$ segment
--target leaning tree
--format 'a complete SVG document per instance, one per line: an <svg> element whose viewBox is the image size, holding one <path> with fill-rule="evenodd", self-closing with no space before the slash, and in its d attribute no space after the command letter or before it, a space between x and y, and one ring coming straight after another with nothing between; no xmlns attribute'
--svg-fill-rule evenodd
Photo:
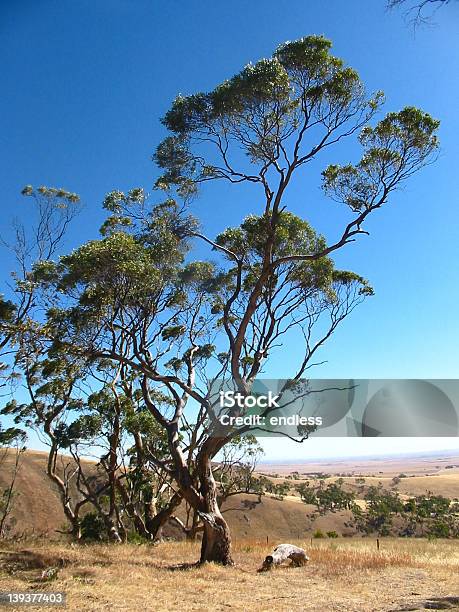
<svg viewBox="0 0 459 612"><path fill-rule="evenodd" d="M33 280L55 297L41 328L51 351L64 351L95 364L100 360L121 364L146 408L166 437L168 456L156 459L157 467L170 476L183 499L195 511L203 526L201 560L232 564L230 531L219 507L218 459L226 445L243 432L216 424L208 389L214 380L229 377L239 391L247 396L267 363L294 340L299 360L290 378L298 380L305 376L317 353L339 325L373 289L356 273L336 269L331 255L367 232L363 227L368 216L385 205L389 197L406 179L434 159L438 144L436 134L439 122L417 108L407 107L373 122L384 100L381 91L368 96L357 72L330 53L331 43L318 35L282 44L270 58L251 64L210 92L178 97L162 121L170 133L153 155L162 172L155 186L168 192L166 201L154 207L142 189L110 193L103 204L108 213L100 239L88 242L55 263L36 263ZM344 205L349 217L331 238L320 236L308 222L306 205L297 201L294 214L289 208L289 189L325 150L355 136L363 152L356 163L331 164L321 172L324 194ZM241 223L210 239L189 212L193 198L206 183L222 181L233 184L235 198L239 183L253 187L253 209ZM193 260L191 248L198 239L211 249L213 262ZM217 203L224 210L230 203Z"/></svg>

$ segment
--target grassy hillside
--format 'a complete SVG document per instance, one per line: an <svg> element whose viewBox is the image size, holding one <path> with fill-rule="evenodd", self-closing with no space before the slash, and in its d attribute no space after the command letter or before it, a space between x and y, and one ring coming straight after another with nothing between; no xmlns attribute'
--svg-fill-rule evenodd
<svg viewBox="0 0 459 612"><path fill-rule="evenodd" d="M309 538L315 530L334 531L342 535L351 535L356 532L347 524L352 515L347 511L338 512L312 519L311 515L313 508L303 504L299 498L293 494L289 494L282 502L268 496L263 496L259 504L254 496L237 496L230 498L223 507L224 512L236 541L251 538L261 542L301 538ZM46 475L46 454L38 451L26 451L23 456L20 470L17 480L18 497L14 509L15 533L46 535L51 538L59 537L57 531L65 525L65 519L57 491ZM451 498L459 497L459 469L442 469L431 476L420 471L418 475L402 478L397 487L402 495L414 495L431 491ZM392 478L383 473L377 476L365 476L365 485L360 485L355 482L355 477L344 477L345 488L354 491L358 497L363 495L369 486L376 485L380 482L387 488L393 488ZM6 484L8 479L9 466L8 458L0 473L0 488ZM69 458L61 458L61 470L67 462ZM166 530L166 535L176 535L176 531ZM285 476L273 479L277 482L285 481ZM288 481L293 485L304 481L300 480ZM331 476L326 482L336 480L337 476Z"/></svg>
<svg viewBox="0 0 459 612"><path fill-rule="evenodd" d="M278 539L282 540L303 537L312 533L315 529L345 531L344 523L349 519L349 513L343 512L320 518L312 522L310 516L311 508L305 505L297 498L290 497L282 502L265 495L258 504L256 496L232 496L222 508L232 530L234 539L256 538L264 542ZM55 530L61 530L66 522L57 491L46 475L45 469L46 453L34 451L26 451L23 457L17 480L18 497L14 507L15 533L45 535L51 538L59 538L59 533ZM0 474L0 488L6 484L9 468L8 460ZM176 535L176 531L166 529L165 534Z"/></svg>

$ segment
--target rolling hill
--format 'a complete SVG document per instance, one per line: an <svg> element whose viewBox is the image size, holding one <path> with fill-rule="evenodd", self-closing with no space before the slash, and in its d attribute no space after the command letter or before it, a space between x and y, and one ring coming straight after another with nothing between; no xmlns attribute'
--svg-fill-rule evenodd
<svg viewBox="0 0 459 612"><path fill-rule="evenodd" d="M348 524L351 517L350 511L340 511L315 518L311 516L313 508L302 503L298 496L288 495L281 501L265 494L258 503L257 496L239 495L228 499L222 507L235 540L253 539L263 543L311 537L314 531L335 531L341 535L350 536L357 532ZM15 534L44 535L52 539L58 539L65 524L65 520L57 490L46 474L46 452L27 450L23 455L21 465L16 484L18 494L13 511ZM430 475L425 475L432 466L422 465L424 469L412 468L397 486L402 496L420 494L428 491L450 497L459 497L459 468L447 468L451 463L445 462ZM393 487L392 481L394 466L386 463L387 473L384 473L384 463L371 465L370 476L365 476L365 486L356 484L354 475L343 477L346 488L360 494L369 486L381 482L386 488ZM0 489L6 485L12 458L11 453L2 465L0 473ZM175 538L181 535L172 525L164 530L164 535ZM287 476L286 472L273 480L282 482ZM292 484L300 483L307 476L301 475ZM403 465L398 462L396 471L403 471ZM335 474L330 480L337 479Z"/></svg>

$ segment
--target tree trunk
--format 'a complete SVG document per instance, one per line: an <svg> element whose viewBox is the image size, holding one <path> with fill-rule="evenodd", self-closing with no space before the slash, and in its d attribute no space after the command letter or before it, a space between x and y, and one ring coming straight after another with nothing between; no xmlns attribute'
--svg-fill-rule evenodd
<svg viewBox="0 0 459 612"><path fill-rule="evenodd" d="M71 536L74 541L79 541L82 537L80 521L78 517L77 517L72 521L71 522Z"/></svg>
<svg viewBox="0 0 459 612"><path fill-rule="evenodd" d="M191 541L195 541L197 536L198 531L199 531L203 530L203 526L199 524L199 516L196 510L193 510L192 524L186 532L186 536L187 540Z"/></svg>
<svg viewBox="0 0 459 612"><path fill-rule="evenodd" d="M139 513L135 503L133 502L120 478L117 478L117 489L122 499L124 507L129 518L133 521L135 529L137 534L146 539L149 540L151 539L151 535L146 528L145 523Z"/></svg>
<svg viewBox="0 0 459 612"><path fill-rule="evenodd" d="M215 562L224 565L233 565L234 563L231 554L231 537L229 528L218 507L211 513L199 513L204 525L204 529L201 550L200 562Z"/></svg>
<svg viewBox="0 0 459 612"><path fill-rule="evenodd" d="M81 528L79 516L80 507L84 504L81 501L75 504L75 510L71 506L71 501L69 493L69 480L64 471L63 479L59 477L56 471L56 465L58 454L58 448L57 443L49 422L45 423L45 431L51 440L51 444L48 455L47 466L47 474L51 481L57 486L61 501L64 513L71 526L71 536L76 541L81 540Z"/></svg>
<svg viewBox="0 0 459 612"><path fill-rule="evenodd" d="M7 521L13 509L13 502L15 495L15 488L16 480L19 470L20 464L20 460L22 452L21 448L18 445L15 451L16 453L10 482L7 488L3 492L3 507L1 511L0 522L0 538L4 537L7 526Z"/></svg>
<svg viewBox="0 0 459 612"><path fill-rule="evenodd" d="M164 507L152 517L149 517L146 521L146 526L153 539L158 541L161 537L162 528L172 516L177 507L179 506L182 500L182 495L179 493L174 493L168 504Z"/></svg>
<svg viewBox="0 0 459 612"><path fill-rule="evenodd" d="M212 471L211 455L203 452L198 461L198 470L202 493L204 501L204 509L197 512L203 522L204 528L201 550L200 563L212 561L225 565L232 565L234 564L231 554L231 537L229 528L221 513L218 503L216 483Z"/></svg>
<svg viewBox="0 0 459 612"><path fill-rule="evenodd" d="M119 531L114 521L110 516L104 515L103 517L108 533L110 541L117 543L122 543L122 539L119 533Z"/></svg>

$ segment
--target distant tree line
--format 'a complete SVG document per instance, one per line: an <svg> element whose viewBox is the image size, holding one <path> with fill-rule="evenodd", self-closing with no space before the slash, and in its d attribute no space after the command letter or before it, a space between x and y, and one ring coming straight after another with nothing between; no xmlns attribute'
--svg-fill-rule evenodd
<svg viewBox="0 0 459 612"><path fill-rule="evenodd" d="M316 485L312 485L308 482L297 485L296 489L304 503L316 506L318 513L323 514L340 510L351 510L354 518L354 523L358 530L366 534L376 533L382 536L394 534L402 536L419 536L453 538L459 538L459 500L429 493L402 499L397 491L384 489L382 485L368 487L363 496L363 504L359 505L356 500L356 494L352 491L344 491L343 486L343 480L339 479L335 482L326 484L323 480Z"/></svg>

